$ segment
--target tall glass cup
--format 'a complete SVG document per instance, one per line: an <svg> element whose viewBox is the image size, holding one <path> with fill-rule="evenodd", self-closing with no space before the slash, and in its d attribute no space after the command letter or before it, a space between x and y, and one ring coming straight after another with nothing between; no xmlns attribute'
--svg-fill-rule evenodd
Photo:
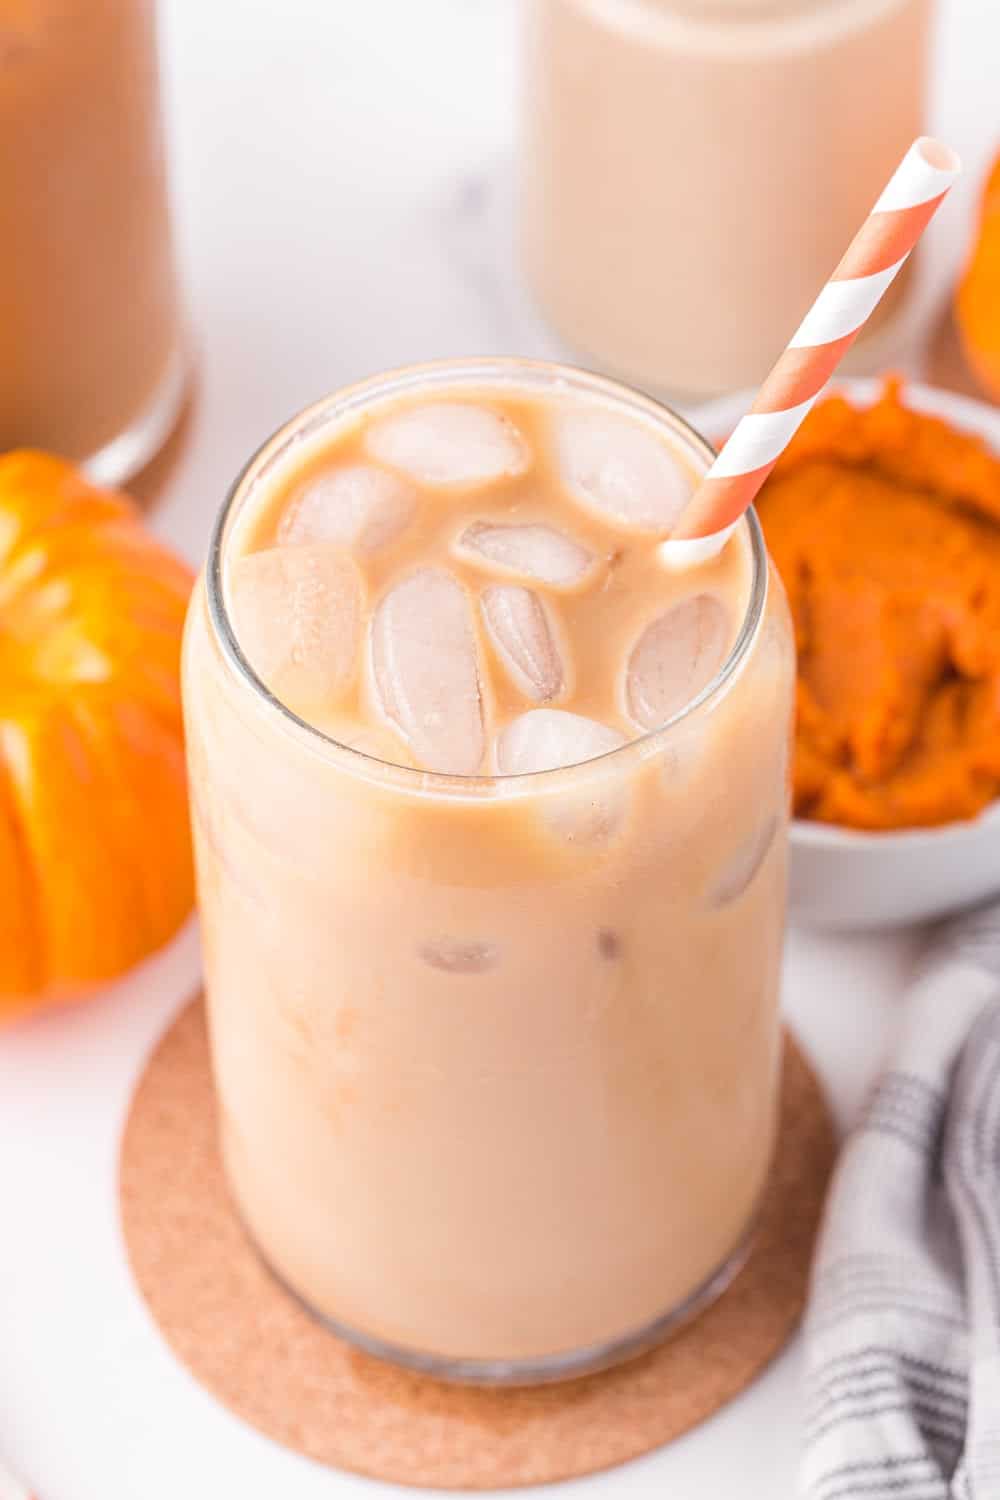
<svg viewBox="0 0 1000 1500"><path fill-rule="evenodd" d="M793 653L786 603L752 514L743 526L751 582L735 647L707 689L659 730L581 766L512 777L458 777L393 766L328 739L277 701L254 674L234 634L227 595L227 560L275 476L298 455L387 398L489 387L525 394L581 392L653 421L702 469L712 450L673 413L608 381L560 367L511 360L420 367L347 389L290 421L250 461L226 501L189 617L183 670L212 1051L226 1169L237 1206L256 1245L278 1276L340 1333L371 1351L449 1378L516 1383L573 1375L635 1353L719 1292L743 1260L772 1157L779 1071L778 968L783 929ZM579 824L614 809L616 836L589 843Z"/></svg>
<svg viewBox="0 0 1000 1500"><path fill-rule="evenodd" d="M169 222L157 69L154 0L0 0L0 447L37 446L85 463L96 482L119 483L151 459L178 418L185 389L185 357Z"/></svg>

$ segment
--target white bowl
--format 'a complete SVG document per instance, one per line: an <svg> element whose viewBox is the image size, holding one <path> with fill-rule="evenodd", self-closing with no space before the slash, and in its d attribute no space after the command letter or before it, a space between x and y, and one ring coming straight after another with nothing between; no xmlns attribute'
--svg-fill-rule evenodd
<svg viewBox="0 0 1000 1500"><path fill-rule="evenodd" d="M857 929L904 925L941 916L1000 892L1000 802L994 802L976 819L931 828L882 833L861 833L818 822L794 820L791 829L790 916L800 924L833 929ZM920 383L905 383L905 402L914 409L945 417L954 426L982 435L1000 454L1000 410L977 401ZM749 407L754 393L744 392L703 406L691 415L692 424L712 441L720 442ZM843 379L834 384L859 404L874 400L883 382L869 379Z"/></svg>

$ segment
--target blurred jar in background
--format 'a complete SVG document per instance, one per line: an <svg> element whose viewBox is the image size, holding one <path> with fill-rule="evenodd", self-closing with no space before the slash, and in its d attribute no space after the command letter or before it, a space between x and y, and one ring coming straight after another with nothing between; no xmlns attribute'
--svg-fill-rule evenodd
<svg viewBox="0 0 1000 1500"><path fill-rule="evenodd" d="M660 391L704 395L759 382L799 322L922 124L932 0L529 0L523 153L523 248L530 282L557 331L583 354L618 375ZM907 286L901 276L895 306Z"/></svg>
<svg viewBox="0 0 1000 1500"><path fill-rule="evenodd" d="M157 67L154 0L0 0L0 449L24 445L43 447L86 463L98 482L119 482L147 462L169 434L184 399L185 361L169 224Z"/></svg>

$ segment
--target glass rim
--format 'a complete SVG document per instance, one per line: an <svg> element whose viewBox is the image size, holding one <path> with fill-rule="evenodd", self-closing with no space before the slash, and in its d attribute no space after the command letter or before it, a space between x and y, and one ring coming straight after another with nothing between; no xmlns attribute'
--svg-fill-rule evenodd
<svg viewBox="0 0 1000 1500"><path fill-rule="evenodd" d="M306 735L313 748L393 773L393 779L425 791L473 792L502 785L535 785L606 764L638 750L644 754L690 717L710 705L730 683L748 655L764 615L768 590L768 557L760 524L753 507L742 517L749 535L752 576L744 616L729 653L707 686L660 725L626 740L623 744L583 761L543 770L508 773L481 772L471 775L429 770L384 759L338 740L294 711L267 687L242 651L225 601L224 560L229 525L252 484L287 461L289 449L311 431L327 428L374 403L420 388L439 390L455 384L488 389L491 383L525 386L533 378L538 389L575 390L610 400L619 410L630 406L680 438L707 469L715 456L715 449L688 421L665 404L610 377L561 362L506 356L474 358L460 357L409 364L342 387L315 402L281 424L249 457L228 489L213 526L204 572L207 609L215 640L228 667L287 728Z"/></svg>

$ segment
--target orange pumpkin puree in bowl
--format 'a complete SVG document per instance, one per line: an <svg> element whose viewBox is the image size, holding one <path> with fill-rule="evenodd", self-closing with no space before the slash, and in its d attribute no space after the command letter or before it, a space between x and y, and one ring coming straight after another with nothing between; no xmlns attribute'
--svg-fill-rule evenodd
<svg viewBox="0 0 1000 1500"><path fill-rule="evenodd" d="M868 830L888 830L970 819L1000 795L1000 462L982 439L959 431L943 420L906 409L897 382L889 382L877 403L862 409L835 395L813 410L758 497L758 508L767 541L790 598L799 653L794 802L797 816Z"/></svg>

